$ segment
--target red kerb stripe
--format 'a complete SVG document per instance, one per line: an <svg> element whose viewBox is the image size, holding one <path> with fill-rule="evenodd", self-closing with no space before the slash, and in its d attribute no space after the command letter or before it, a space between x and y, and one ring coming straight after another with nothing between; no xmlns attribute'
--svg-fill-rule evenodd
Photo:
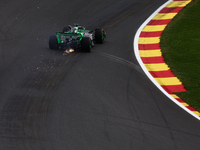
<svg viewBox="0 0 200 150"><path fill-rule="evenodd" d="M179 98L175 98L178 102L183 103L184 101L183 100Z"/></svg>
<svg viewBox="0 0 200 150"><path fill-rule="evenodd" d="M160 43L156 43L158 44L138 44L139 48L139 50L153 50L160 49Z"/></svg>
<svg viewBox="0 0 200 150"><path fill-rule="evenodd" d="M140 37L160 37L163 31L157 31L155 32L141 32Z"/></svg>
<svg viewBox="0 0 200 150"><path fill-rule="evenodd" d="M161 85L161 86L164 90L170 94L172 94L176 92L185 92L186 90L182 84L180 85L170 85L164 86L166 85Z"/></svg>
<svg viewBox="0 0 200 150"><path fill-rule="evenodd" d="M188 1L186 0L172 0L175 1Z"/></svg>
<svg viewBox="0 0 200 150"><path fill-rule="evenodd" d="M165 63L164 58L161 56L157 57L141 57L142 60L144 64L148 64L157 63Z"/></svg>
<svg viewBox="0 0 200 150"><path fill-rule="evenodd" d="M151 75L155 78L160 78L171 77L175 77L175 75L170 71L172 70L168 70L164 71L149 71Z"/></svg>
<svg viewBox="0 0 200 150"><path fill-rule="evenodd" d="M166 7L162 9L159 13L177 13L184 8L182 7L176 7L168 8Z"/></svg>
<svg viewBox="0 0 200 150"><path fill-rule="evenodd" d="M186 108L187 108L191 111L197 111L195 109L190 106L186 106Z"/></svg>
<svg viewBox="0 0 200 150"><path fill-rule="evenodd" d="M173 19L166 19L164 20L152 20L146 25L166 25Z"/></svg>

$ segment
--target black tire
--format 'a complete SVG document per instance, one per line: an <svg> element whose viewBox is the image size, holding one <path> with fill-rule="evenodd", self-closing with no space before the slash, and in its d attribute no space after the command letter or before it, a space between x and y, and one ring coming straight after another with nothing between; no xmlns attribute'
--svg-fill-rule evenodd
<svg viewBox="0 0 200 150"><path fill-rule="evenodd" d="M52 49L59 49L59 46L57 38L55 35L51 35L49 39L49 48Z"/></svg>
<svg viewBox="0 0 200 150"><path fill-rule="evenodd" d="M68 26L63 28L63 33L68 32L72 29Z"/></svg>
<svg viewBox="0 0 200 150"><path fill-rule="evenodd" d="M84 52L91 52L92 43L90 38L88 37L83 37L81 41L81 50Z"/></svg>
<svg viewBox="0 0 200 150"><path fill-rule="evenodd" d="M95 39L96 43L102 44L104 41L104 37L105 39L104 34L104 33L103 29L95 29Z"/></svg>

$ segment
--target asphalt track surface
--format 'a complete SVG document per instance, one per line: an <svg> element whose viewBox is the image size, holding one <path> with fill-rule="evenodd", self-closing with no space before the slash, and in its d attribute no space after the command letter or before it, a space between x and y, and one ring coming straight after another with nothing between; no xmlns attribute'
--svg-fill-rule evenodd
<svg viewBox="0 0 200 150"><path fill-rule="evenodd" d="M10 1L0 2L0 110L0 149L6 150L103 150L107 149L120 150L137 149L135 150L174 149L199 149L200 145L200 122L173 103L156 88L143 72L139 66L135 58L133 48L133 42L134 36L138 28L145 20L149 16L161 5L167 1L161 0L104 0L100 1L92 0L83 1L77 0L70 1L56 0L42 0L29 1L22 0L18 1ZM103 27L107 33L107 38L105 43L101 45L95 45L91 53L72 53L67 55L63 55L63 51L48 50L48 40L49 36L57 31L61 31L64 26L72 23L78 23L88 28L93 29L98 26Z"/></svg>

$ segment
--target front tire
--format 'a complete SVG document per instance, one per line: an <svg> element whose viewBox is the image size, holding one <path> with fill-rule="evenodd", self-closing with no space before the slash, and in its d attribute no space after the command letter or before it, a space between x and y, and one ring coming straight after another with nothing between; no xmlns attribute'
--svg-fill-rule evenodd
<svg viewBox="0 0 200 150"><path fill-rule="evenodd" d="M81 41L81 50L84 52L91 52L92 42L90 38L88 37L83 37Z"/></svg>
<svg viewBox="0 0 200 150"><path fill-rule="evenodd" d="M57 38L55 35L51 35L49 39L49 48L52 49L59 49L59 46Z"/></svg>
<svg viewBox="0 0 200 150"><path fill-rule="evenodd" d="M95 39L96 43L102 44L104 41L105 37L105 33L103 29L97 29L99 28L95 29Z"/></svg>

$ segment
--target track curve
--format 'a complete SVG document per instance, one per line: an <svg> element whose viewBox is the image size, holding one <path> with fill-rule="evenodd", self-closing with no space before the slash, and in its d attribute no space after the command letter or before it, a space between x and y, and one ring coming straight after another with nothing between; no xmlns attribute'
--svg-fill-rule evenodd
<svg viewBox="0 0 200 150"><path fill-rule="evenodd" d="M51 0L41 1L22 1L2 2L0 6L0 49L0 77L1 81L0 110L0 148L6 150L26 150L45 149L52 150L57 149L61 150L68 149L149 149L199 149L200 129L199 122L186 113L171 102L150 82L139 66L133 52L132 43L136 31L145 19L161 5L166 1L154 0L136 0L132 1L128 0L118 1L111 0L93 1L85 1L75 0L68 2L60 0L56 1ZM95 45L90 54L86 53L72 53L68 55L63 55L63 51L53 51L48 49L48 41L49 35L53 34L57 31L62 30L64 25L78 23L92 29L98 26L103 27L107 32L107 41L102 45Z"/></svg>
<svg viewBox="0 0 200 150"><path fill-rule="evenodd" d="M177 13L183 9L187 4L191 2L190 0L186 1L172 1L170 0L157 9L140 27L137 32L134 41L134 51L137 59L140 65L151 81L170 99L175 103L197 119L200 120L199 116L199 112L190 106L182 100L176 95L173 93L180 92L185 92L186 90L181 82L171 71L167 64L166 65L163 56L162 58L162 53L160 50L156 50L160 48L160 37L164 29L165 28L155 28L155 25L162 25L166 26L171 21L174 16L168 16L168 19L161 19L161 18L154 20L153 18L157 16L157 15L162 17L163 18L170 14L174 14L173 15ZM153 42L154 45L149 46L149 37L152 40L159 40L155 42ZM152 27L150 26L154 27L152 29L148 29L148 31L142 31L147 27ZM148 43L148 44L138 44L141 39L143 43ZM158 69L154 64L162 66ZM162 82L167 79L169 81L167 82ZM155 30L159 30L156 33ZM154 49L157 51L155 53ZM141 51L141 56L140 54ZM154 56L156 57L151 57Z"/></svg>

